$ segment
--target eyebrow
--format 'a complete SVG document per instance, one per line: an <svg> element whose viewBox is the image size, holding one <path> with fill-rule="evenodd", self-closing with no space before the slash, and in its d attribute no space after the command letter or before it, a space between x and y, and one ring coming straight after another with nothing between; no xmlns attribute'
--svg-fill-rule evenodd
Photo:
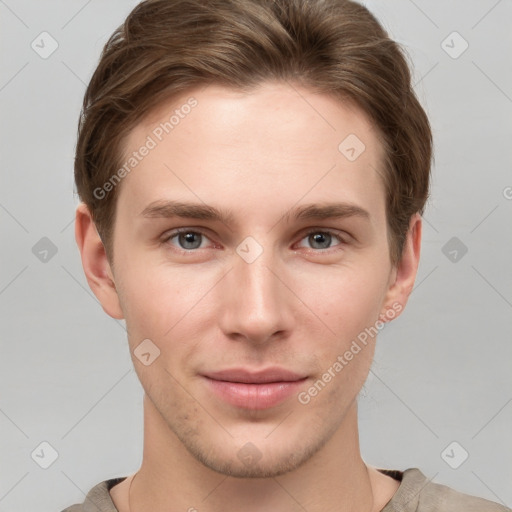
<svg viewBox="0 0 512 512"><path fill-rule="evenodd" d="M224 223L232 223L234 220L234 213L230 210L222 210L205 204L197 203L189 203L167 200L161 200L150 203L139 215L146 218L171 218L175 217L192 218L202 220L220 221Z"/></svg>
<svg viewBox="0 0 512 512"><path fill-rule="evenodd" d="M233 223L235 218L234 212L231 210L219 209L205 204L197 203L190 203L168 200L161 200L150 203L139 215L146 218L171 218L175 217L190 218L201 220L218 221L227 224ZM360 217L364 219L370 219L370 214L366 210L356 205L348 203L326 203L322 204L313 204L303 205L292 209L285 214L282 218L287 224L292 220L319 220L350 217Z"/></svg>

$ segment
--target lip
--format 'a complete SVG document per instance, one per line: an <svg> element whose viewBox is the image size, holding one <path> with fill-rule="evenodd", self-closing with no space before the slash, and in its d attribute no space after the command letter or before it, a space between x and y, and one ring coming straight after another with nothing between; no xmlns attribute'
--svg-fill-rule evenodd
<svg viewBox="0 0 512 512"><path fill-rule="evenodd" d="M210 389L223 400L236 407L255 410L261 410L276 406L298 391L307 377L303 376L282 368L275 367L255 372L240 368L231 369L208 373L203 375Z"/></svg>
<svg viewBox="0 0 512 512"><path fill-rule="evenodd" d="M209 372L204 374L204 376L214 380L221 381L241 383L256 384L280 382L291 382L300 380L306 377L304 375L300 375L289 370L278 367L271 367L266 369L257 371L252 371L242 368L227 369L215 372Z"/></svg>

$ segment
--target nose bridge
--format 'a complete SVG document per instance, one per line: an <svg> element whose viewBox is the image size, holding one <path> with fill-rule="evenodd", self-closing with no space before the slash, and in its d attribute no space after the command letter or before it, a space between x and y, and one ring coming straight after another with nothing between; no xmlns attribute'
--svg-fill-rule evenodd
<svg viewBox="0 0 512 512"><path fill-rule="evenodd" d="M263 341L277 332L289 330L292 325L292 314L285 288L275 274L277 267L279 269L278 258L269 247L258 249L250 239L246 245L242 242L233 256L233 266L222 292L227 303L222 316L223 322L222 327L227 335L236 333L254 341Z"/></svg>
<svg viewBox="0 0 512 512"><path fill-rule="evenodd" d="M248 302L250 302L254 312L265 309L265 306L270 305L270 302L276 299L276 293L279 293L276 287L276 279L274 275L271 271L273 258L272 258L269 249L263 253L254 261L250 263L242 259L235 263L235 274L243 285L241 288L242 296L246 298Z"/></svg>

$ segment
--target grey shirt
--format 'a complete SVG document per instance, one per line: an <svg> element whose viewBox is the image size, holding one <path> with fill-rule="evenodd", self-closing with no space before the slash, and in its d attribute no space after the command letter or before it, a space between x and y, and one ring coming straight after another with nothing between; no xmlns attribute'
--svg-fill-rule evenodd
<svg viewBox="0 0 512 512"><path fill-rule="evenodd" d="M512 512L511 508L480 498L461 493L444 485L433 483L417 468L411 468L404 471L379 469L383 473L401 482L399 488L381 512ZM61 512L118 512L109 493L110 489L125 479L127 477L121 477L103 481L92 488L88 493L83 503L70 506Z"/></svg>

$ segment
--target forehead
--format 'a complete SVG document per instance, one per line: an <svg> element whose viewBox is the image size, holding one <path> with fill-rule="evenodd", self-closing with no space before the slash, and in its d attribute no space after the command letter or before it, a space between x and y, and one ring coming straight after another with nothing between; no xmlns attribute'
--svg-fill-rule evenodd
<svg viewBox="0 0 512 512"><path fill-rule="evenodd" d="M119 201L140 212L149 202L167 198L212 202L221 201L249 214L251 198L262 204L276 201L283 205L297 202L307 195L308 203L317 195L327 196L324 200L356 200L383 204L382 170L383 150L378 133L366 115L356 106L296 85L277 83L265 83L257 88L245 92L214 85L191 90L157 107L133 129L125 141L123 158L125 163L131 158L135 164L124 179Z"/></svg>

